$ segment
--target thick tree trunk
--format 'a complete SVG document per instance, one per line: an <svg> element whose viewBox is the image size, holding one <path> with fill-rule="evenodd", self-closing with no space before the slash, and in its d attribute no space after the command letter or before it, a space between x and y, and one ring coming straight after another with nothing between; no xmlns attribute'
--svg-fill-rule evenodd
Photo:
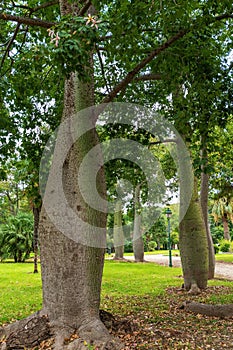
<svg viewBox="0 0 233 350"><path fill-rule="evenodd" d="M212 317L217 317L224 318L233 317L233 304L223 304L225 305L219 304L213 305L200 303L194 302L186 302L180 307L186 311L192 312L196 314L200 314Z"/></svg>
<svg viewBox="0 0 233 350"><path fill-rule="evenodd" d="M206 232L208 245L209 257L209 272L208 276L209 280L214 278L215 268L215 255L212 237L208 220L208 191L209 175L203 172L202 171L201 178L201 187L200 198L203 217L205 225Z"/></svg>
<svg viewBox="0 0 233 350"><path fill-rule="evenodd" d="M230 241L231 237L230 236L229 227L227 215L226 213L222 218L223 225L224 235L224 239Z"/></svg>
<svg viewBox="0 0 233 350"><path fill-rule="evenodd" d="M114 222L113 237L115 250L115 254L114 258L115 260L119 260L124 259L124 234L122 224L122 204L121 200L117 200L114 216Z"/></svg>
<svg viewBox="0 0 233 350"><path fill-rule="evenodd" d="M201 156L202 164L201 169L202 167L201 180L201 184L200 199L203 217L205 225L208 245L209 255L209 272L208 276L209 280L214 278L215 268L215 255L212 236L210 230L209 222L208 217L208 202L209 178L209 174L206 173L205 169L208 163L208 157L207 150L205 144L205 136L202 136L201 141L202 141L202 145Z"/></svg>
<svg viewBox="0 0 233 350"><path fill-rule="evenodd" d="M144 260L144 244L143 239L141 233L141 225L140 206L140 185L137 185L135 189L134 208L134 220L133 239L133 245L134 257L136 262L143 262Z"/></svg>
<svg viewBox="0 0 233 350"><path fill-rule="evenodd" d="M39 219L40 215L41 207L33 207L34 225L33 243L34 259L34 273L38 273L38 250L39 246L38 237L39 223Z"/></svg>
<svg viewBox="0 0 233 350"><path fill-rule="evenodd" d="M43 291L43 311L49 316L50 324L58 328L60 334L57 338L57 348L62 346L63 336L67 331L78 330L79 335L88 341L104 343L110 339L109 334L99 317L100 293L105 250L103 246L102 237L99 237L100 243L96 245L95 228L102 228L103 232L106 227L106 213L95 209L86 203L78 183L78 170L86 154L98 145L98 139L95 127L95 116L90 109L88 113L80 113L74 123L69 118L79 111L94 105L94 80L90 68L83 68L88 70L91 80L87 83L80 82L74 73L66 80L64 102L63 121L69 121L70 135L64 135L65 141L61 137L60 142L64 142L64 148L68 144L72 144L63 165L63 190L68 203L61 203L62 210L58 213L53 213L54 217L62 215L66 218L71 214L70 227L65 235L60 231L60 227L56 227L49 217L48 213L42 208L40 224L40 238ZM106 198L106 192L103 168L99 170L95 184L92 180L92 171L99 168L101 153L98 147L95 154L90 161L88 172L85 175L84 193L96 203L96 188L101 198ZM53 207L53 200L59 200L56 196L59 192L58 186L53 179L53 169L47 184L47 193L45 197L49 205ZM78 7L67 0L60 0L61 15L76 14ZM74 143L76 132L73 128L74 124L79 131L88 124L92 127ZM93 238L93 246L89 246L88 239L85 246L85 238ZM81 219L77 225L72 218L73 214ZM80 244L80 238L84 238L84 244ZM59 156L55 149L54 159ZM70 237L74 237L74 241L67 237L67 232ZM67 328L63 335L61 329ZM56 164L54 164L55 170L56 175Z"/></svg>
<svg viewBox="0 0 233 350"><path fill-rule="evenodd" d="M51 324L60 329L68 326L69 331L76 330L88 341L105 341L109 338L109 334L99 318L100 292L105 248L92 247L78 243L64 235L50 220L49 216L42 207L40 226L40 238L43 291L43 310L48 316ZM69 209L83 221L84 225L75 226L71 221L70 230L78 231L69 233L71 237L89 237L93 234L93 241L96 240L95 233L95 228L106 228L106 214L90 207L85 201L77 184L78 174L78 169L85 155L98 144L98 138L94 128L87 132L71 147L63 166L63 188L68 204L61 203L62 211L53 215L63 215L69 217ZM80 83L73 73L66 83L63 120L69 118L78 109L93 105L93 85L89 83ZM103 169L100 169L96 184L92 184L91 174L101 161L98 153L90 165L89 172L84 176L89 196L93 193L93 202L97 203L92 185L97 186L99 194L105 199L106 193ZM48 181L47 200L53 208L53 194L56 201L57 185L53 179L53 172ZM80 113L76 122L78 128L82 128L89 118L96 117L84 113ZM100 247L102 246L100 236ZM89 226L84 224L88 222Z"/></svg>
<svg viewBox="0 0 233 350"><path fill-rule="evenodd" d="M198 291L207 287L208 275L208 247L205 226L202 214L201 207L198 197L197 181L193 176L193 171L192 166L186 154L183 154L183 146L178 144L178 149L180 176L180 217L181 215L179 244L184 280L184 286L186 290L191 290L189 291L195 293ZM187 201L189 200L188 195L192 187L192 195L187 211Z"/></svg>

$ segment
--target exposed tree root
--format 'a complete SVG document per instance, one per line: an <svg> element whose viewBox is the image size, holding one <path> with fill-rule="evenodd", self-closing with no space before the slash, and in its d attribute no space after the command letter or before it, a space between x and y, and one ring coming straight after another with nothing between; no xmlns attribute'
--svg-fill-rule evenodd
<svg viewBox="0 0 233 350"><path fill-rule="evenodd" d="M111 330L116 327L116 320L110 313L100 310L100 316L101 320L94 320L86 324L78 330L78 332L73 331L69 328L55 327L50 324L47 316L38 312L25 319L16 322L5 327L0 328L0 350L9 350L32 349L39 345L43 342L53 337L54 339L52 348L56 350L87 350L86 343L98 346L98 349L105 350L119 350L123 348L123 344L119 341L111 336L108 331L107 328Z"/></svg>
<svg viewBox="0 0 233 350"><path fill-rule="evenodd" d="M50 331L49 321L46 315L40 315L40 312L38 312L22 320L9 325L0 329L0 339L4 338L4 342L2 344L0 349L5 349L9 350L14 349L24 349L29 347L33 347L37 345L44 340L48 339L51 335L51 329Z"/></svg>
<svg viewBox="0 0 233 350"><path fill-rule="evenodd" d="M189 289L188 294L192 295L196 295L201 294L201 290L200 289L197 285L196 283L192 283L191 286L190 291Z"/></svg>
<svg viewBox="0 0 233 350"><path fill-rule="evenodd" d="M229 304L219 305L221 304L216 305L206 304L194 302L185 302L180 308L186 310L184 311L192 312L196 314L200 314L208 316L213 317L213 316L223 318L229 318L233 317L233 304Z"/></svg>

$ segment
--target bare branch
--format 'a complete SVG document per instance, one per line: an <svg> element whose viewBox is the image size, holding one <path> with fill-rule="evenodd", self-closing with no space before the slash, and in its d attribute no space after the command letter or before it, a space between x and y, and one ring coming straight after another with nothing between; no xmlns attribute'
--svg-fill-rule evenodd
<svg viewBox="0 0 233 350"><path fill-rule="evenodd" d="M45 28L50 28L57 24L54 22L45 21L35 18L23 17L17 16L1 13L0 15L0 19L7 21L10 21L17 22L20 24L24 24L32 26L37 26Z"/></svg>
<svg viewBox="0 0 233 350"><path fill-rule="evenodd" d="M215 20L221 20L231 18L233 18L233 14L231 13L225 13L227 14L223 14L215 17ZM233 13L233 8L232 11Z"/></svg>
<svg viewBox="0 0 233 350"><path fill-rule="evenodd" d="M133 81L135 82L142 81L160 80L162 80L162 75L158 73L159 74L155 74L152 73L148 74L142 75L138 77L135 77Z"/></svg>
<svg viewBox="0 0 233 350"><path fill-rule="evenodd" d="M29 28L28 26L27 26L23 37L21 45L19 49L19 52L22 50L23 46L25 43L27 35Z"/></svg>
<svg viewBox="0 0 233 350"><path fill-rule="evenodd" d="M16 28L12 37L8 43L6 49L2 58L0 66L0 71L3 66L5 60L10 50L10 48L15 39L20 28L20 23L17 23Z"/></svg>
<svg viewBox="0 0 233 350"><path fill-rule="evenodd" d="M99 60L102 74L106 87L108 93L110 93L110 91L107 80L105 74L104 67L101 55L99 50L97 46L96 45L96 50Z"/></svg>

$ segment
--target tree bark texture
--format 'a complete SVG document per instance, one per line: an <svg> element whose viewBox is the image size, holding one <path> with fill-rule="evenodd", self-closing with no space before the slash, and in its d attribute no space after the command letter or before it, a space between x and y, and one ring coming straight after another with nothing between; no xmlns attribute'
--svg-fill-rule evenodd
<svg viewBox="0 0 233 350"><path fill-rule="evenodd" d="M201 188L200 197L202 212L203 217L205 225L207 239L208 245L209 265L209 271L208 276L209 280L214 278L215 268L215 255L212 236L210 230L210 228L208 218L208 189L209 175L203 172L201 175Z"/></svg>
<svg viewBox="0 0 233 350"><path fill-rule="evenodd" d="M34 225L33 243L34 259L34 273L38 273L38 258L39 242L38 235L39 223L39 219L40 215L41 207L33 207Z"/></svg>
<svg viewBox="0 0 233 350"><path fill-rule="evenodd" d="M50 220L44 209L42 208L40 224L40 237L43 290L43 307L44 311L49 317L50 323L58 327L63 327L66 325L72 329L79 329L80 332L85 333L87 338L90 337L94 340L106 337L109 334L99 319L99 313L100 295L102 274L104 259L104 248L89 247L76 242L66 236L58 230ZM71 148L63 165L63 187L69 205L78 216L84 221L90 223L91 227L106 227L106 214L98 211L88 206L81 194L77 181L78 169L83 159L87 152L98 144L98 138L94 126L93 129L84 134ZM66 82L63 120L72 115L77 109L85 106L88 107L93 104L93 87L88 83L82 83L77 80L75 74L72 74L70 78ZM104 197L106 191L103 171L100 171L97 186L100 194ZM52 180L48 180L50 187L49 189L51 193L46 194L52 198L52 193L56 191L56 183L52 184ZM87 121L85 119L85 114L81 114L77 122L77 128ZM82 226L78 227L71 227L71 230L83 230ZM87 185L89 177L86 173L86 179ZM93 164L90 164L90 172L91 172ZM63 215L67 215L65 207Z"/></svg>
<svg viewBox="0 0 233 350"><path fill-rule="evenodd" d="M109 333L99 318L100 293L105 249L81 244L65 236L51 221L44 209L42 208L40 224L40 238L43 293L43 310L48 316L51 324L58 328L65 328L69 330L76 330L88 341L105 341L110 338ZM83 232L82 225L76 227L71 225L71 230L77 230L78 236L95 234L95 227L106 228L106 213L98 211L87 204L77 183L79 167L85 155L98 144L98 138L95 128L95 115L80 113L76 122L76 128L82 128L87 122L92 123L92 128L81 136L72 146L63 165L63 187L67 201L75 214L90 225L92 232ZM80 82L74 73L66 80L64 101L63 122L82 109L87 108L94 105L94 81L91 69L88 68L91 82ZM90 176L93 168L98 167L101 156L100 152L95 159L93 158L85 178L85 185L90 194L92 193ZM101 167L95 184L101 197L106 198L105 182L103 169ZM61 14L76 13L75 4L67 0L60 0ZM57 185L49 178L50 186L48 196L52 197ZM74 137L71 127L70 139ZM68 215L65 207L63 216Z"/></svg>
<svg viewBox="0 0 233 350"><path fill-rule="evenodd" d="M48 319L46 316L39 316L39 314L35 317L30 317L24 320L24 322L20 321L14 325L17 326L17 331L13 332L13 331L9 334L6 340L5 346L7 350L19 349L32 348L39 345L43 341L51 337L51 332Z"/></svg>
<svg viewBox="0 0 233 350"><path fill-rule="evenodd" d="M122 203L120 199L118 199L116 204L114 216L114 222L113 237L115 250L115 254L114 259L119 260L124 258L124 234L122 224Z"/></svg>
<svg viewBox="0 0 233 350"><path fill-rule="evenodd" d="M144 244L143 239L141 233L141 225L140 206L140 185L137 185L135 189L134 208L134 219L133 238L133 244L134 258L136 262L143 262L144 260Z"/></svg>
<svg viewBox="0 0 233 350"><path fill-rule="evenodd" d="M196 314L200 314L212 317L228 318L233 317L233 304L223 304L225 305L219 304L213 305L200 303L194 302L187 302L180 308L182 308L186 311L192 312Z"/></svg>
<svg viewBox="0 0 233 350"><path fill-rule="evenodd" d="M180 213L181 217L179 242L181 259L184 279L184 289L196 292L197 289L204 289L207 287L208 273L208 247L204 222L200 203L198 199L198 195L197 182L193 175L193 169L189 159L182 155L182 146L178 145L180 177ZM192 187L192 196L187 211L187 196L190 190Z"/></svg>
<svg viewBox="0 0 233 350"><path fill-rule="evenodd" d="M208 200L209 180L209 176L210 175L205 172L204 165L202 165L201 182L200 200L201 204L203 218L204 220L207 238L209 255L209 271L208 276L209 280L214 278L215 268L215 255L212 236L210 230L209 222L208 217ZM207 158L207 152L205 147L204 146L201 152L201 157L202 159L206 159L206 163L208 161Z"/></svg>

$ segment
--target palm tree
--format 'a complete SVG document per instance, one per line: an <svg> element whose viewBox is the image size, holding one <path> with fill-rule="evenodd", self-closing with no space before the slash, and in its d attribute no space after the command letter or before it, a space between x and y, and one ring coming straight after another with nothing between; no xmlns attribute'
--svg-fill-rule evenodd
<svg viewBox="0 0 233 350"><path fill-rule="evenodd" d="M6 224L2 225L1 230L1 244L0 248L3 256L6 257L13 257L15 262L22 262L29 257L32 250L33 234L33 222L32 215L27 213L23 213L19 212L16 216L10 216Z"/></svg>
<svg viewBox="0 0 233 350"><path fill-rule="evenodd" d="M231 239L229 231L229 219L233 224L233 209L232 211L233 204L233 200L231 199L227 199L226 196L215 201L212 210L212 214L214 218L215 223L219 222L221 220L223 224L224 235L224 239L229 240Z"/></svg>

